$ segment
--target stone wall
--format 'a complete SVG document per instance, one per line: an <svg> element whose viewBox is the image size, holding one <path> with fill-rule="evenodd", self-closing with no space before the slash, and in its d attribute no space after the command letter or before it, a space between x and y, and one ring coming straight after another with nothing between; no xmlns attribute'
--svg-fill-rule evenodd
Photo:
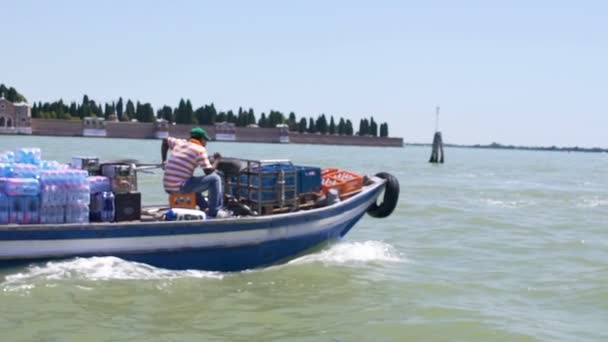
<svg viewBox="0 0 608 342"><path fill-rule="evenodd" d="M31 119L32 133L34 135L61 136L82 136L82 121L78 120L62 120L40 119Z"/></svg>
<svg viewBox="0 0 608 342"><path fill-rule="evenodd" d="M403 138L387 138L331 135L310 134L294 132L289 132L290 143L295 144L357 145L364 146L382 146L403 147ZM106 121L106 126L107 137L112 138L155 139L156 128L154 123L122 122ZM65 136L82 136L82 122L78 120L56 120L32 119L32 130L34 135ZM236 127L237 142L272 143L279 143L280 135L280 130L275 128ZM192 125L178 125L168 125L169 136L187 138ZM215 126L202 126L211 137L215 137Z"/></svg>
<svg viewBox="0 0 608 342"><path fill-rule="evenodd" d="M289 135L290 139L290 143L307 144L317 144L340 145L378 146L389 147L403 147L403 138L389 138L371 137L349 136L331 135L311 134L292 132Z"/></svg>
<svg viewBox="0 0 608 342"><path fill-rule="evenodd" d="M125 122L106 122L106 136L110 138L123 138L144 139L148 139L155 138L155 134L156 130L154 123Z"/></svg>

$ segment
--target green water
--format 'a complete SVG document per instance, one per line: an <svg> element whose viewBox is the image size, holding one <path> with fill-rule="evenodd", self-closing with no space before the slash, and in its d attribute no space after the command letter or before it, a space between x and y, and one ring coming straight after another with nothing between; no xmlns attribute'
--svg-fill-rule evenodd
<svg viewBox="0 0 608 342"><path fill-rule="evenodd" d="M568 153L459 149L446 149L446 165L429 165L430 148L408 147L402 149L297 145L212 143L209 150L228 156L255 158L289 158L300 164L334 166L362 173L391 172L401 183L401 198L397 209L389 219L363 218L341 243L280 266L232 274L191 271L175 272L109 258L77 259L0 271L0 341L264 341L268 340L323 341L608 341L608 154ZM23 146L41 146L44 158L68 161L73 155L94 155L106 159L135 158L143 162L157 162L160 158L160 142L152 140L136 140L0 136L0 150ZM145 203L160 203L166 199L159 185L161 174L139 176Z"/></svg>

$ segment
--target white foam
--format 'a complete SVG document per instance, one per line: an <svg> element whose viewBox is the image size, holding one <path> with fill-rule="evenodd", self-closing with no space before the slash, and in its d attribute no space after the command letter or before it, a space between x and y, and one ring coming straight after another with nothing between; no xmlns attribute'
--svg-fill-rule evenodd
<svg viewBox="0 0 608 342"><path fill-rule="evenodd" d="M314 254L306 255L291 261L287 264L303 264L320 262L324 264L342 264L362 262L399 262L403 261L394 247L386 243L378 241L367 241L363 242L341 242L332 246L327 249Z"/></svg>
<svg viewBox="0 0 608 342"><path fill-rule="evenodd" d="M517 208L525 206L533 205L535 203L532 201L519 201L515 200L511 201L501 200L497 200L489 198L482 199L483 203L489 206L503 208Z"/></svg>
<svg viewBox="0 0 608 342"><path fill-rule="evenodd" d="M586 198L582 198L578 204L577 202L577 207L589 208L593 208L600 207L608 206L608 199L602 199L597 196L593 196L595 197Z"/></svg>
<svg viewBox="0 0 608 342"><path fill-rule="evenodd" d="M24 273L18 273L6 276L5 281L0 285L4 290L17 288L27 284L34 284L40 281L57 281L74 279L79 280L91 280L95 281L116 280L168 280L182 278L210 278L223 279L223 274L215 272L198 271L194 270L176 271L157 268L144 264L126 261L115 257L92 257L90 258L77 258L65 261L49 262L41 266L30 266Z"/></svg>

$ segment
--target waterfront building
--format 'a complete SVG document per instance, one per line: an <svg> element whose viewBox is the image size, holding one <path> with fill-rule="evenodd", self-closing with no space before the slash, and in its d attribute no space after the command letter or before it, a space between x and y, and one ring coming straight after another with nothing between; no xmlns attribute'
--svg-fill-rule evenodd
<svg viewBox="0 0 608 342"><path fill-rule="evenodd" d="M13 103L2 97L0 97L0 133L23 134L32 134L31 121L31 110L29 105L24 102Z"/></svg>

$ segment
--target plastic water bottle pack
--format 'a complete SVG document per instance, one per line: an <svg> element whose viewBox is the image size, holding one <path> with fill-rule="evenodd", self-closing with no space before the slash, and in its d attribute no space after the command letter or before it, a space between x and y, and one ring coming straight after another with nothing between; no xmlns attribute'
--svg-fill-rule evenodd
<svg viewBox="0 0 608 342"><path fill-rule="evenodd" d="M88 178L88 182L90 187L90 191L92 194L111 191L111 184L110 179L109 177L101 176L89 176Z"/></svg>
<svg viewBox="0 0 608 342"><path fill-rule="evenodd" d="M14 159L16 163L20 163L36 165L40 165L41 159L41 150L38 148L31 147L29 148L18 148L15 150Z"/></svg>
<svg viewBox="0 0 608 342"><path fill-rule="evenodd" d="M1 192L0 193L0 224L8 224L9 222L10 203L9 196Z"/></svg>
<svg viewBox="0 0 608 342"><path fill-rule="evenodd" d="M37 196L40 192L40 184L37 179L29 178L8 178L3 180L4 187L0 191L3 191L6 195L13 196Z"/></svg>
<svg viewBox="0 0 608 342"><path fill-rule="evenodd" d="M84 170L71 169L65 164L50 160L42 160L40 148L29 147L25 148L18 148L13 151L0 152L0 224L30 224L39 223L52 224L89 222L89 204L91 200L91 189L87 178L88 172ZM109 188L109 179L95 179L95 185L96 189L104 190Z"/></svg>
<svg viewBox="0 0 608 342"><path fill-rule="evenodd" d="M0 162L0 177L13 177L14 173L13 164L11 163L4 162Z"/></svg>

